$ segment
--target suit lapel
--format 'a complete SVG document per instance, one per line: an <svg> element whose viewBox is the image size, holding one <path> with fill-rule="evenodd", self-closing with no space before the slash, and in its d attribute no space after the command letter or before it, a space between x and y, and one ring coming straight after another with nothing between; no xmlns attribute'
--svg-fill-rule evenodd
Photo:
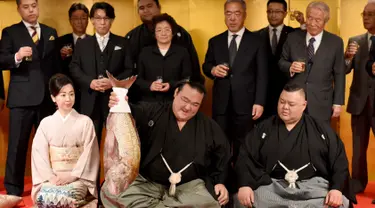
<svg viewBox="0 0 375 208"><path fill-rule="evenodd" d="M42 58L44 58L48 44L49 40L52 35L49 31L44 25L40 24L38 25L40 25L41 33L41 37L44 37L39 39L41 40L38 41L43 41L43 48L44 46L43 51ZM53 37L56 38L58 37Z"/></svg>
<svg viewBox="0 0 375 208"><path fill-rule="evenodd" d="M33 51L37 51L36 45L34 43L27 28L23 22L21 21L19 24L20 32L20 36L22 36L22 40L24 40L23 46L28 46L33 48Z"/></svg>
<svg viewBox="0 0 375 208"><path fill-rule="evenodd" d="M330 44L328 39L326 31L323 31L322 38L321 42L312 60L313 62L313 63L317 60L324 60L324 56L326 51L327 51Z"/></svg>
<svg viewBox="0 0 375 208"><path fill-rule="evenodd" d="M116 39L115 39L113 34L111 32L109 38L106 48L107 46L108 56L108 64L107 62L108 66L107 68L111 73L111 63L113 62L112 59L114 57L112 57L114 49L117 43Z"/></svg>
<svg viewBox="0 0 375 208"><path fill-rule="evenodd" d="M87 57L94 57L92 58L88 58L91 59L92 68L96 70L91 70L93 73L95 79L98 77L96 77L98 72L97 71L96 58L97 58L96 53L97 51L95 50L100 50L99 47L99 43L98 45L97 39L95 35L95 34L89 38L91 38L91 43L88 44L89 48L87 49L89 49L87 54L92 53ZM85 37L88 38L90 37Z"/></svg>
<svg viewBox="0 0 375 208"><path fill-rule="evenodd" d="M287 38L288 33L287 28L288 27L284 25L282 30L280 36L277 47L276 51L276 55L279 57L282 51L283 45L285 42Z"/></svg>
<svg viewBox="0 0 375 208"><path fill-rule="evenodd" d="M233 67L234 69L236 65L239 64L243 57L241 56L246 55L244 56L248 55L246 52L250 43L249 31L246 28L245 31L241 40L240 45L237 52L236 56L233 63ZM229 56L229 50L228 52L228 58Z"/></svg>
<svg viewBox="0 0 375 208"><path fill-rule="evenodd" d="M223 33L221 37L220 38L221 40L219 42L220 46L217 47L219 48L217 49L222 50L222 54L224 58L223 62L225 62L229 64L229 53L228 36L228 31L224 33ZM218 64L223 64L221 63L215 63Z"/></svg>
<svg viewBox="0 0 375 208"><path fill-rule="evenodd" d="M358 41L358 44L360 48L359 47L360 53L360 60L367 60L369 57L369 50L368 43L369 41L367 37L367 33L365 33L365 35L364 33Z"/></svg>

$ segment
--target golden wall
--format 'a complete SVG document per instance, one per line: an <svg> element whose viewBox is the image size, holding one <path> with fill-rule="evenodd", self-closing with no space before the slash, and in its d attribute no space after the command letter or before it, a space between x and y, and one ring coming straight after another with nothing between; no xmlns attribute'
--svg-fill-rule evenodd
<svg viewBox="0 0 375 208"><path fill-rule="evenodd" d="M226 28L224 23L223 6L224 0L160 0L162 7L162 11L171 14L176 20L181 25L191 33L196 48L202 64L206 51L209 38L219 33L223 32ZM360 14L367 0L324 0L331 7L331 19L326 28L329 31L339 35L343 38L346 44L348 37L366 32L363 28ZM44 23L57 29L59 35L71 32L68 20L68 9L73 2L81 2L85 4L90 8L95 0L39 0L40 10L40 22ZM113 33L123 36L131 29L140 23L135 5L138 0L106 0L115 7L116 16L117 16L112 28ZM247 28L251 30L257 30L267 25L266 12L266 4L267 0L246 0L247 4L247 19L245 23ZM9 111L6 109L0 113L0 176L4 175L8 135L8 117ZM0 29L20 21L16 8L15 1L0 1L0 7L4 12L0 13ZM340 127L340 135L345 144L349 160L351 159L352 153L351 131L350 124L350 115L345 112L343 112L338 123ZM370 179L375 179L375 159L371 153L375 148L375 143L371 141L369 147L369 165ZM297 9L304 12L309 0L288 0L288 4L291 9ZM211 93L209 93L202 108L204 112L210 115L211 101ZM286 17L285 24L298 28L298 24ZM5 86L7 90L9 79L9 72L4 70ZM347 75L347 93L351 83L352 75ZM213 81L207 80L206 87L210 90ZM89 22L88 33L92 35L93 29ZM30 173L29 167L25 174L29 175ZM30 167L30 160L26 166Z"/></svg>

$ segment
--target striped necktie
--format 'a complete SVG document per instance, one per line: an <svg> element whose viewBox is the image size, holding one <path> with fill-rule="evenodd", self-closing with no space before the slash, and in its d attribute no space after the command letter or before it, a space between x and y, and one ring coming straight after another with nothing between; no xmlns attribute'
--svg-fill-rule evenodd
<svg viewBox="0 0 375 208"><path fill-rule="evenodd" d="M39 41L39 38L37 32L37 27L33 26L30 26L30 27L33 31L32 36L31 35L33 42L36 44L34 45L38 45Z"/></svg>

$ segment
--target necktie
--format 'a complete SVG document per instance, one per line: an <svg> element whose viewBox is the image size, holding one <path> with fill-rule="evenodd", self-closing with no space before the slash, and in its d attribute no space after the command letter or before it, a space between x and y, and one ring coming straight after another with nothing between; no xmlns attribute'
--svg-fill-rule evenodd
<svg viewBox="0 0 375 208"><path fill-rule="evenodd" d="M272 48L272 53L274 54L276 53L277 45L277 36L276 32L277 34L277 29L275 28L273 28L272 44L271 46Z"/></svg>
<svg viewBox="0 0 375 208"><path fill-rule="evenodd" d="M30 26L30 27L33 31L32 36L31 35L33 42L36 44L34 45L38 45L39 41L39 38L37 32L37 28L34 26Z"/></svg>
<svg viewBox="0 0 375 208"><path fill-rule="evenodd" d="M76 41L76 44L81 40L83 39L80 37L78 37Z"/></svg>
<svg viewBox="0 0 375 208"><path fill-rule="evenodd" d="M313 57L315 52L314 51L314 47L313 43L315 42L315 38L312 37L309 41L309 44L307 49L308 53L308 60L310 63Z"/></svg>
<svg viewBox="0 0 375 208"><path fill-rule="evenodd" d="M236 56L237 51L237 47L236 38L238 35L234 34L232 35L232 39L229 46L229 54L230 66L233 66L233 63Z"/></svg>
<svg viewBox="0 0 375 208"><path fill-rule="evenodd" d="M100 48L102 52L103 52L106 46L105 45L105 37L100 37Z"/></svg>

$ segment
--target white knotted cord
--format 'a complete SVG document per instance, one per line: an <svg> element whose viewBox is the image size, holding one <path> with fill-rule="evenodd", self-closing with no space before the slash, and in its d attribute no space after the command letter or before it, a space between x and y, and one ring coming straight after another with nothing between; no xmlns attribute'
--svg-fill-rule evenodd
<svg viewBox="0 0 375 208"><path fill-rule="evenodd" d="M307 164L296 170L290 170L283 164L279 161L278 162L283 169L287 172L285 176L285 180L289 183L289 188L296 188L296 186L295 184L298 178L299 177L297 173L302 170L309 166L310 164L310 162Z"/></svg>
<svg viewBox="0 0 375 208"><path fill-rule="evenodd" d="M191 162L188 164L186 166L176 173L173 172L168 164L162 154L161 155L162 159L167 168L170 172L171 174L169 178L169 182L171 183L169 190L169 194L170 196L174 196L176 191L176 184L177 184L182 181L181 180L182 176L181 173L189 167L193 162Z"/></svg>

